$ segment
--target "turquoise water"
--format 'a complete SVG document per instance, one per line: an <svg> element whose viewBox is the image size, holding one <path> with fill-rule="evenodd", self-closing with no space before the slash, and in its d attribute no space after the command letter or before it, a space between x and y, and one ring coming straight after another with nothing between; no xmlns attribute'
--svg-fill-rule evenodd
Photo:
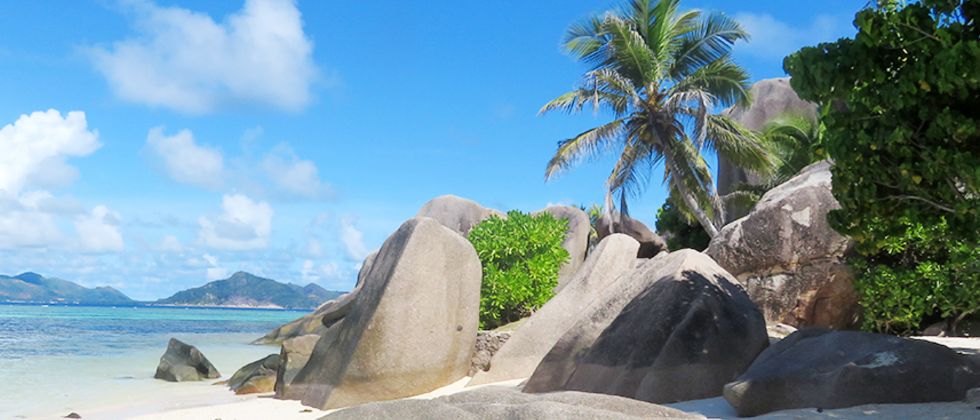
<svg viewBox="0 0 980 420"><path fill-rule="evenodd" d="M252 345L248 343L281 324L302 316L304 312L271 310L151 307L46 306L0 304L0 418L43 418L88 408L136 401L140 398L151 398L162 393L178 393L191 391L197 384L170 384L152 379L156 364L172 336L198 347L226 377L246 363L278 351L277 347Z"/></svg>

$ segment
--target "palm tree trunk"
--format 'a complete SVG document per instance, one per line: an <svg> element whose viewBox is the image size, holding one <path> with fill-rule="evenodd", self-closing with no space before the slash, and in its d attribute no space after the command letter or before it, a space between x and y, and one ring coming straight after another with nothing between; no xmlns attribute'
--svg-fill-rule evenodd
<svg viewBox="0 0 980 420"><path fill-rule="evenodd" d="M688 207L694 213L695 217L702 226L711 239L717 236L719 232L713 221L708 216L701 208L692 195L683 184L672 180L672 184L677 190L680 196Z"/></svg>

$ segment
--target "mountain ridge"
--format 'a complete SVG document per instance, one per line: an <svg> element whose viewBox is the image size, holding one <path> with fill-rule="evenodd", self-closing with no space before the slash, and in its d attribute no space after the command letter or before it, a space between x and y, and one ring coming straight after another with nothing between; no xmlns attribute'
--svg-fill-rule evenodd
<svg viewBox="0 0 980 420"><path fill-rule="evenodd" d="M291 283L284 283L240 271L226 279L211 281L202 286L179 291L169 297L158 300L150 304L165 305L200 306L257 307L272 307L288 309L314 309L324 302L335 298L344 292L329 291L314 283L303 286Z"/></svg>
<svg viewBox="0 0 980 420"><path fill-rule="evenodd" d="M88 288L73 282L53 277L48 278L33 272L25 272L14 276L0 275L0 301L13 302L99 304L135 304L136 302L118 290L109 286L103 286Z"/></svg>

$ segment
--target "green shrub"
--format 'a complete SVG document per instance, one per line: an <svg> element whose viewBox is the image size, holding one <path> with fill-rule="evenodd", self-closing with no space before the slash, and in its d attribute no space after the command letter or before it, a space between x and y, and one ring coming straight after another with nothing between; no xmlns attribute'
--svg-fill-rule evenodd
<svg viewBox="0 0 980 420"><path fill-rule="evenodd" d="M921 329L923 320L947 319L952 327L960 320L980 309L980 287L976 277L980 270L980 248L951 236L947 223L943 220L937 224L928 226L904 218L897 222L905 227L904 233L897 235L881 235L880 252L853 258L852 263L858 274L856 285L864 310L863 327L869 330L908 333ZM888 224L878 222L869 226L872 231L883 228Z"/></svg>
<svg viewBox="0 0 980 420"><path fill-rule="evenodd" d="M688 248L700 251L706 249L710 241L710 238L701 225L684 214L673 204L669 197L658 211L656 223L656 229L659 234L663 236L669 249L674 250Z"/></svg>
<svg viewBox="0 0 980 420"><path fill-rule="evenodd" d="M483 277L481 289L480 328L492 329L527 316L548 301L553 295L553 290L557 285L559 268L570 256L562 246L567 226L566 219L557 219L546 212L533 216L517 211L509 211L506 219L493 216L472 228L468 237L475 248L483 266Z"/></svg>
<svg viewBox="0 0 980 420"><path fill-rule="evenodd" d="M854 23L858 31L854 38L802 49L783 61L792 85L801 98L820 103L825 149L833 161L833 193L841 207L827 217L834 229L854 239L857 256L849 260L857 270L865 328L886 332L905 333L921 329L927 321L944 318L951 324L980 309L980 269L977 262L980 243L980 115L976 111L980 88L980 30L975 19L980 15L979 0L925 0L903 4L885 0L856 14Z"/></svg>

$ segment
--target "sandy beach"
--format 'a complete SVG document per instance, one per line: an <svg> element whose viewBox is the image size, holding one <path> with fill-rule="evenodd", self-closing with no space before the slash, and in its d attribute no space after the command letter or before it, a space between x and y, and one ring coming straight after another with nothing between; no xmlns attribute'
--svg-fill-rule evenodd
<svg viewBox="0 0 980 420"><path fill-rule="evenodd" d="M171 384L163 382L159 391L153 394L145 392L130 396L129 402L77 410L84 419L197 420L256 420L265 419L302 420L319 418L337 410L319 410L304 406L298 401L275 399L271 393L237 396L222 386L216 386L211 382ZM806 409L788 410L767 414L758 418L803 419L929 418L950 419L975 418L980 407L980 401L919 404L879 404L829 410ZM721 397L689 401L664 405L687 412L699 414L711 419L724 419L737 418L734 409ZM468 377L431 392L411 397L413 399L430 399L489 386L517 388L525 380L521 379L470 387L465 386L470 381ZM966 354L980 354L980 338L915 337L948 346Z"/></svg>

